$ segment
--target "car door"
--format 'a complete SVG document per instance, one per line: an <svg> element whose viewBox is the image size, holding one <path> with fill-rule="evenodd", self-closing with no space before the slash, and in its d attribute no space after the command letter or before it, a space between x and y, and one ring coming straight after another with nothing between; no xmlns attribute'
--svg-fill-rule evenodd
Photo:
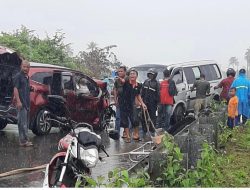
<svg viewBox="0 0 250 190"><path fill-rule="evenodd" d="M75 121L77 121L77 110L76 106L77 100L75 89L74 77L73 73L69 72L62 72L61 75L62 75L61 79L62 87L62 92L63 96L66 100L66 105L68 108L70 113L70 117Z"/></svg>
<svg viewBox="0 0 250 190"><path fill-rule="evenodd" d="M200 78L200 76L201 72L199 67L197 66L188 66L190 67L185 67L183 68L184 72L188 87L187 96L187 110L189 111L194 109L195 100L196 96L196 90L192 91L190 90L196 80Z"/></svg>
<svg viewBox="0 0 250 190"><path fill-rule="evenodd" d="M75 78L76 80L76 90L77 102L76 106L77 112L77 117L79 122L86 122L92 124L97 124L99 121L99 108L102 106L100 101L100 97L101 91L96 83L90 78L83 74L81 74L77 73Z"/></svg>
<svg viewBox="0 0 250 190"><path fill-rule="evenodd" d="M177 96L174 97L176 103L180 101L184 101L185 103L186 99L186 96L187 92L186 85L183 79L183 72L182 68L174 68L171 74L172 81L173 80L174 80L178 92Z"/></svg>

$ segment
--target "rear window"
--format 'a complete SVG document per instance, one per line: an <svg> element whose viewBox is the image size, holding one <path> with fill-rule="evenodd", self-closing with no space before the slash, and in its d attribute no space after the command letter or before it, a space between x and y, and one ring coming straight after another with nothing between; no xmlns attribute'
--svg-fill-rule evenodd
<svg viewBox="0 0 250 190"><path fill-rule="evenodd" d="M214 64L213 66L216 72L217 78L217 79L221 79L222 77L221 73L218 67L218 65Z"/></svg>
<svg viewBox="0 0 250 190"><path fill-rule="evenodd" d="M52 82L52 73L50 72L38 72L36 73L31 76L31 80L33 80L39 83L46 85L50 85Z"/></svg>
<svg viewBox="0 0 250 190"><path fill-rule="evenodd" d="M206 80L210 81L215 80L217 80L221 78L221 75L217 65L215 64L211 64L209 65L202 65L200 66L201 72L205 74Z"/></svg>
<svg viewBox="0 0 250 190"><path fill-rule="evenodd" d="M219 69L217 65L215 64L208 64L210 65L205 65L190 67L186 67L185 66L184 71L188 84L193 84L195 81L196 80L200 78L200 74L202 73L205 74L205 77L207 81L211 81L220 79L222 77Z"/></svg>

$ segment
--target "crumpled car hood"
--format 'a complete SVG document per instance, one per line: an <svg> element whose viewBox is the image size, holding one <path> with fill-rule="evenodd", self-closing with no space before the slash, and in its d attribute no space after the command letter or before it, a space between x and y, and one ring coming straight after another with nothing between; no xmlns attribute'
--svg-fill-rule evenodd
<svg viewBox="0 0 250 190"><path fill-rule="evenodd" d="M21 62L22 61L20 57L15 51L5 47L1 46L0 47L0 65L5 65L13 68L14 66L14 69L20 70Z"/></svg>
<svg viewBox="0 0 250 190"><path fill-rule="evenodd" d="M15 51L11 49L7 48L3 46L0 46L0 54L9 53L14 53Z"/></svg>

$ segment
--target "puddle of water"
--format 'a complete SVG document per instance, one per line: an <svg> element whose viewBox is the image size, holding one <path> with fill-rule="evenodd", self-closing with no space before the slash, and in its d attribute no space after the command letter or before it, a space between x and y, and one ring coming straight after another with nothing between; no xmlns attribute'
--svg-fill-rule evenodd
<svg viewBox="0 0 250 190"><path fill-rule="evenodd" d="M0 133L0 146L1 154L0 173L16 169L27 167L32 167L42 165L49 162L50 160L57 151L57 144L59 139L65 135L58 133L56 131L46 136L39 137L37 136L32 136L31 139L34 143L34 147L22 148L18 146L18 135L17 128L6 128L6 129ZM127 155L119 156L112 156L112 155L131 151L143 144L142 142L138 143L136 142L126 143L122 140L116 141L109 139L107 134L101 134L103 142L106 146L106 150L110 156L105 158L104 153L100 153L104 158L104 163L98 162L97 166L92 169L92 176L95 178L101 175L107 177L109 171L112 171L115 167L129 168L135 163L130 162ZM44 178L44 171L37 171L36 172L21 174L4 178L0 178L0 187L42 187L43 182Z"/></svg>

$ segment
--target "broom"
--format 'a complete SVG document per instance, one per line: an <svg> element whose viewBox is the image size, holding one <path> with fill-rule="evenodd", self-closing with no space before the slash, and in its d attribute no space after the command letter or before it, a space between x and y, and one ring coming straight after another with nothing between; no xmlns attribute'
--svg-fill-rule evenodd
<svg viewBox="0 0 250 190"><path fill-rule="evenodd" d="M146 110L142 108L144 117L145 123L147 129L147 133L149 133L153 143L157 145L161 143L162 139L163 135L164 137L163 131L162 129L158 130L155 128L154 124L151 119L149 114L148 110ZM154 130L156 134L155 136L151 136L153 135L151 134L149 129L149 125L151 125L151 126Z"/></svg>

